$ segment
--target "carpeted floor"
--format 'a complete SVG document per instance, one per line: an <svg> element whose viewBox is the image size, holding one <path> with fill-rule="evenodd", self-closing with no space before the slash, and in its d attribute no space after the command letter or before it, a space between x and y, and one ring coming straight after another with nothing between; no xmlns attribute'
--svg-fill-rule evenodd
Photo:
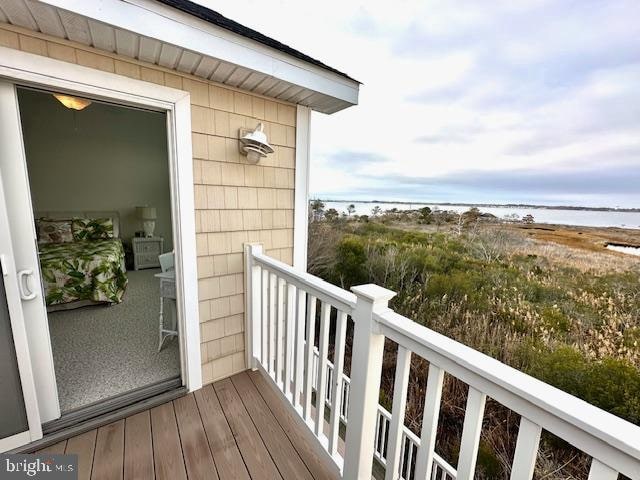
<svg viewBox="0 0 640 480"><path fill-rule="evenodd" d="M68 311L48 313L60 406L63 413L134 389L179 376L180 372L179 348L176 336L166 340L162 351L157 353L158 339L158 329L159 291L158 280L152 276L160 270L127 271L129 281L123 303L112 306L91 306ZM169 301L165 301L165 311L170 309Z"/></svg>

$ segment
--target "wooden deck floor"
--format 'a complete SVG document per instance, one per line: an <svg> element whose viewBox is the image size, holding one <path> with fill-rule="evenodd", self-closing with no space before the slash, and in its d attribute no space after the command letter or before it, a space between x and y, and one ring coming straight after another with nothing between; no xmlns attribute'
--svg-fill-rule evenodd
<svg viewBox="0 0 640 480"><path fill-rule="evenodd" d="M162 480L231 479L327 479L336 478L321 460L316 456L285 405L258 372L245 372L207 386L196 392L170 402L58 443L42 450L51 453L74 453L79 456L79 480L156 479Z"/></svg>

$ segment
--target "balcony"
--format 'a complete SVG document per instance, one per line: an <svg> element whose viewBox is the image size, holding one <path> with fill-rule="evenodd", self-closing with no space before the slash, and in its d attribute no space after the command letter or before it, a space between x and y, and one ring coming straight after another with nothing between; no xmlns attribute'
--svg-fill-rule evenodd
<svg viewBox="0 0 640 480"><path fill-rule="evenodd" d="M300 426L312 433L325 455L345 479L371 479L373 463L376 478L411 480L470 480L474 477L486 400L490 398L521 417L509 478L527 480L533 477L542 432L547 431L591 457L588 478L592 480L615 480L622 476L640 480L640 428L449 338L424 327L392 311L387 304L395 293L375 285L356 286L348 292L311 275L299 272L263 254L260 245L247 245L245 253L246 291L247 299L246 348L248 365L259 371L275 389ZM457 465L448 464L436 451L436 435L445 373L469 385ZM404 425L411 355L418 355L429 363L420 436L416 435ZM378 404L385 338L398 344L391 413ZM344 373L347 323L353 321L350 378Z"/></svg>
<svg viewBox="0 0 640 480"><path fill-rule="evenodd" d="M264 255L259 245L246 245L245 256L247 361L252 370L209 385L194 393L47 447L45 452L79 454L79 479L256 479L350 479L421 480L470 480L474 478L486 400L491 398L521 417L509 476L513 480L532 480L542 432L549 432L591 457L588 480L640 479L640 428L393 312L387 305L395 293L375 285L362 285L346 291ZM451 465L436 452L436 435L445 373L469 385L457 465ZM411 356L418 355L429 362L420 435L414 434L404 423ZM398 344L392 407L390 412L378 404L384 345L386 338ZM347 344L347 322L353 322L352 344ZM351 358L350 377L345 374L346 357Z"/></svg>

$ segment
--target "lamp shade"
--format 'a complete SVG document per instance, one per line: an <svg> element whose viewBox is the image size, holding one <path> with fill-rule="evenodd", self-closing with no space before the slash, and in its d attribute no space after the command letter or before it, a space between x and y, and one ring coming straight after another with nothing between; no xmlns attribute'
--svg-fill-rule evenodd
<svg viewBox="0 0 640 480"><path fill-rule="evenodd" d="M156 209L155 207L144 206L140 206L136 208L137 217L141 220L156 220L157 216Z"/></svg>
<svg viewBox="0 0 640 480"><path fill-rule="evenodd" d="M75 110L82 110L88 106L92 103L90 100L83 98L75 97L67 95L61 94L53 94L54 97L67 108Z"/></svg>
<svg viewBox="0 0 640 480"><path fill-rule="evenodd" d="M248 160L252 163L257 163L261 157L265 157L269 154L274 152L274 150L268 142L267 137L263 130L263 124L259 123L255 130L244 134L240 138L241 151L246 155Z"/></svg>

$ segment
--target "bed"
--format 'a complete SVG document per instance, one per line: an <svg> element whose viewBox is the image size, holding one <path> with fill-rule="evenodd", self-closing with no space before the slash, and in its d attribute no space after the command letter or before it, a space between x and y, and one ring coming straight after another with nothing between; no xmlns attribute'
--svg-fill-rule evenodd
<svg viewBox="0 0 640 480"><path fill-rule="evenodd" d="M125 266L123 245L119 237L119 218L116 212L38 212L36 221L38 232L40 262L46 303L48 311L64 310L95 304L116 304L122 302L128 281Z"/></svg>

